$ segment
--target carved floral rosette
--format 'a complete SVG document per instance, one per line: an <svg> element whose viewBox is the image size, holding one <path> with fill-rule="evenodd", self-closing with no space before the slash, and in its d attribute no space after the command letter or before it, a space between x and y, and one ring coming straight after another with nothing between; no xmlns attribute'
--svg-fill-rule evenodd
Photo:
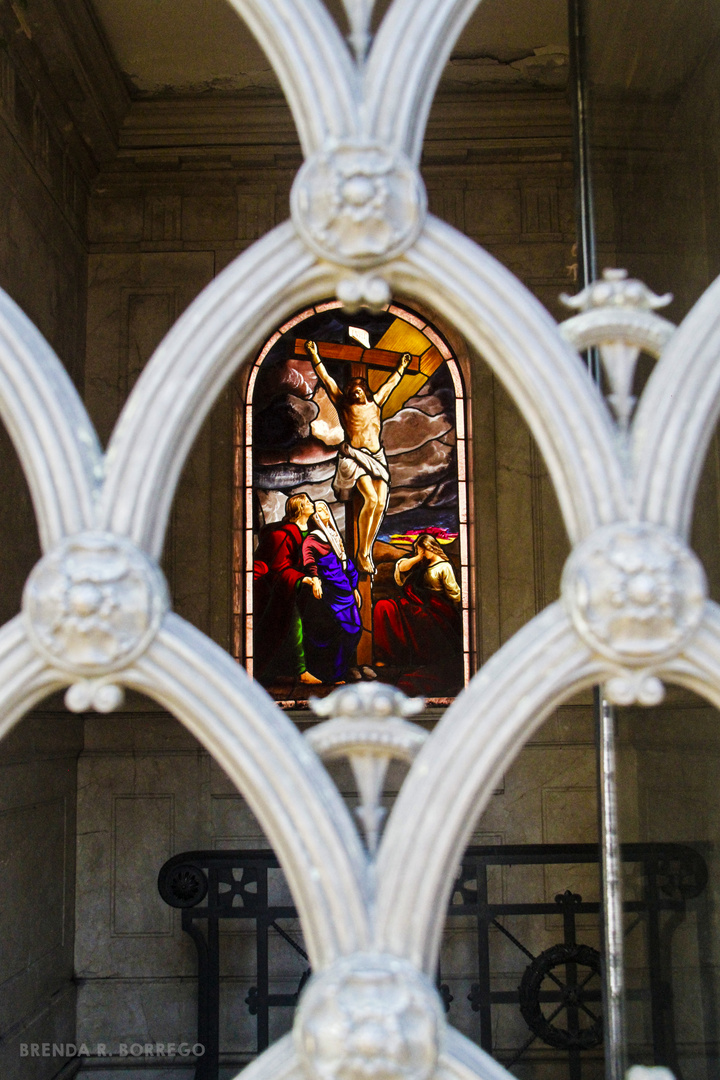
<svg viewBox="0 0 720 1080"><path fill-rule="evenodd" d="M382 954L374 955L356 954L340 960L326 971L312 977L301 999L294 1027L296 1049L307 1076L318 1080L429 1080L436 1068L445 1026L445 1018L439 997L429 980L406 960Z"/></svg>
<svg viewBox="0 0 720 1080"><path fill-rule="evenodd" d="M380 145L357 142L349 142L333 146L309 159L298 173L291 193L291 207L294 222L303 239L321 257L345 266L365 268L384 262L400 254L412 245L420 233L426 215L426 193L418 171L402 153Z"/></svg>
<svg viewBox="0 0 720 1080"><path fill-rule="evenodd" d="M623 666L644 667L670 658L679 652L698 627L703 615L707 590L704 571L698 559L682 540L667 529L646 523L618 523L599 529L573 551L565 567L562 583L563 597L577 631L593 650Z"/></svg>
<svg viewBox="0 0 720 1080"><path fill-rule="evenodd" d="M84 533L67 539L41 559L28 578L23 597L23 606L29 635L40 652L56 667L81 676L103 675L125 667L145 650L156 633L168 605L167 588L159 568L128 540L103 533Z"/></svg>

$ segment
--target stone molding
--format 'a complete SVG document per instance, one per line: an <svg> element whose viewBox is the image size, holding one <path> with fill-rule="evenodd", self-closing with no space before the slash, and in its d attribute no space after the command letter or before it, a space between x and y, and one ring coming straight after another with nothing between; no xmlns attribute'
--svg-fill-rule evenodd
<svg viewBox="0 0 720 1080"><path fill-rule="evenodd" d="M561 592L579 636L595 651L618 663L641 667L677 654L698 628L703 617L707 591L704 571L697 558L672 532L644 523L618 523L597 531L574 549L565 566Z"/></svg>
<svg viewBox="0 0 720 1080"><path fill-rule="evenodd" d="M664 660L672 659L687 646L701 624L705 610L707 587L704 571L697 558L672 531L643 523L618 523L599 530L574 549L565 566L562 582L563 600L579 636L593 652L604 656L621 670L606 680L606 695L610 701L620 705L632 704L655 705L664 698L664 688L656 673Z"/></svg>
<svg viewBox="0 0 720 1080"><path fill-rule="evenodd" d="M251 148L256 161L264 148L286 151L288 146L298 147L298 137L288 105L283 98L244 94L226 98L206 99L180 97L166 100L136 100L130 105L119 133L119 153L121 160L145 154L155 156L163 147L176 154L180 150L205 148L207 152L243 154L243 146ZM447 154L448 142L471 141L476 147L491 139L494 152L516 149L525 142L535 151L544 141L555 147L560 143L570 149L571 129L569 110L564 92L526 92L500 95L486 92L444 93L435 101L428 123L423 155L432 155L435 142L442 144L442 153ZM482 129L478 131L477 116L481 108L484 120Z"/></svg>

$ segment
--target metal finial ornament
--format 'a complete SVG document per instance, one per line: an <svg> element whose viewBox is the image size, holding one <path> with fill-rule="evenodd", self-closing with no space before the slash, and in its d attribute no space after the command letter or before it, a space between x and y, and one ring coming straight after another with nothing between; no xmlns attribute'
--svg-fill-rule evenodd
<svg viewBox="0 0 720 1080"><path fill-rule="evenodd" d="M609 306L629 308L635 310L656 310L669 304L673 298L671 292L660 296L651 291L641 280L628 278L626 269L605 268L600 280L592 282L579 293L573 296L562 294L560 298L565 305L578 311L585 312L595 308L605 308Z"/></svg>
<svg viewBox="0 0 720 1080"><path fill-rule="evenodd" d="M597 345L611 390L607 398L622 432L627 430L637 400L632 391L635 369L641 349L659 355L675 328L671 324L653 313L672 301L672 293L658 296L641 281L628 278L625 269L604 269L601 279L593 282L576 295L561 294L560 298L565 305L580 313L562 325L563 335L580 349Z"/></svg>
<svg viewBox="0 0 720 1080"><path fill-rule="evenodd" d="M323 761L343 757L349 761L358 789L361 804L354 810L364 832L367 849L371 856L375 856L386 811L381 805L384 781L391 760L400 760L411 763L427 737L427 732L404 719L424 710L424 699L410 699L393 687L376 683L360 683L353 686L343 686L323 699L311 699L310 706L317 716L332 718L305 733L306 737Z"/></svg>

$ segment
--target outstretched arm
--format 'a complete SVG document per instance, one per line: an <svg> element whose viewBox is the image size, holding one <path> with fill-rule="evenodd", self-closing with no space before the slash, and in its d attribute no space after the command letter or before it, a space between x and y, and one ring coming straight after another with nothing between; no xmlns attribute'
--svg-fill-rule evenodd
<svg viewBox="0 0 720 1080"><path fill-rule="evenodd" d="M382 407L393 391L399 384L411 359L410 353L404 353L396 370L379 388L374 395L374 400L379 407Z"/></svg>
<svg viewBox="0 0 720 1080"><path fill-rule="evenodd" d="M336 382L328 373L320 357L316 343L309 340L305 346L318 378L325 389L331 401L334 405L338 405L342 398L342 393Z"/></svg>

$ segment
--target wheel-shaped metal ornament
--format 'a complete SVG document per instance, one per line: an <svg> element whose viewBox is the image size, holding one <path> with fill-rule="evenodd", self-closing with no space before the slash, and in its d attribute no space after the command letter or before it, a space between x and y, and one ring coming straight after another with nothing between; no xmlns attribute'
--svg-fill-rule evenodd
<svg viewBox="0 0 720 1080"><path fill-rule="evenodd" d="M600 955L594 948L584 945L558 944L544 951L529 964L524 973L519 989L520 1010L529 1028L546 1044L559 1049L589 1049L603 1043L602 1016L588 1007L588 1000L594 1003L599 997ZM562 1027L552 1021L564 1011L569 1026ZM548 1015L543 1011L542 1004L544 998L549 1009ZM587 989L594 980L596 984L593 990ZM564 969L564 977L556 969Z"/></svg>
<svg viewBox="0 0 720 1080"><path fill-rule="evenodd" d="M167 869L163 868L158 879L158 889L164 901L170 906L177 908L192 908L203 901L208 891L208 880L202 868L193 863L180 863Z"/></svg>
<svg viewBox="0 0 720 1080"><path fill-rule="evenodd" d="M702 893L708 883L708 869L704 859L696 852L689 849L682 849L676 853L669 852L660 858L657 865L657 883L662 894L676 900L686 900L695 898Z"/></svg>

